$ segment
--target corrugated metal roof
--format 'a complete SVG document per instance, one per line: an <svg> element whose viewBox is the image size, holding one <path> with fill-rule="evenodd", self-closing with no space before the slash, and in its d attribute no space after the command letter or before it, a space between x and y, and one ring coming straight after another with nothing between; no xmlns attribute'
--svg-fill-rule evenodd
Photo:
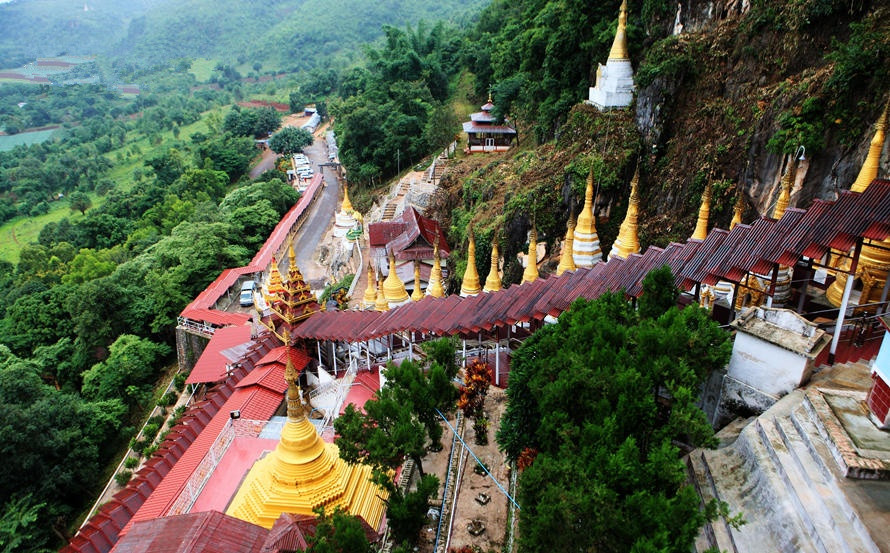
<svg viewBox="0 0 890 553"><path fill-rule="evenodd" d="M265 544L270 532L264 528L216 511L207 511L179 515L138 522L132 528L114 547L114 553L252 553L259 550Z"/></svg>
<svg viewBox="0 0 890 553"><path fill-rule="evenodd" d="M226 377L226 365L237 360L224 356L223 351L238 345L250 342L251 330L251 325L242 325L238 326L230 326L218 329L213 335L185 382L191 384L214 382L222 380Z"/></svg>

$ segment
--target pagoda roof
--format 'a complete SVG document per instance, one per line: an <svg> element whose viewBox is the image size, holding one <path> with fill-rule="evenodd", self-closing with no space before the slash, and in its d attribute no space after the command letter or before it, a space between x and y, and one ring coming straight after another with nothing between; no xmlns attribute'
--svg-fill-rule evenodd
<svg viewBox="0 0 890 553"><path fill-rule="evenodd" d="M494 292L463 298L456 296L441 298L426 297L419 301L397 307L385 312L355 311L318 313L296 330L297 337L355 342L368 340L403 331L417 330L434 335L456 335L473 336L480 331L559 315L577 298L593 299L605 292L624 290L628 296L639 297L642 293L642 281L650 270L666 265L671 268L678 286L689 291L696 283L714 283L721 278L738 283L748 272L767 272L776 264L793 265L800 257L821 257L829 248L848 249L859 239L882 240L890 236L890 180L877 179L862 193L846 191L834 202L817 200L809 210L789 208L778 222L764 217L750 225L738 224L732 231L713 229L704 240L691 239L684 243L671 243L666 248L651 247L641 254L633 254L626 259L614 258L588 269L583 268Z"/></svg>
<svg viewBox="0 0 890 553"><path fill-rule="evenodd" d="M487 111L472 113L470 116L471 121L475 122L488 123L492 123L498 120Z"/></svg>
<svg viewBox="0 0 890 553"><path fill-rule="evenodd" d="M397 260L433 259L433 245L438 235L440 257L445 258L451 253L440 226L436 220L422 216L413 206L407 206L397 220L379 223L373 223L369 225L370 247L375 248L383 248L387 251L391 250Z"/></svg>
<svg viewBox="0 0 890 553"><path fill-rule="evenodd" d="M495 134L517 134L517 131L512 127L504 125L497 125L483 124L480 122L470 121L463 123L463 132L469 133L480 132L485 132Z"/></svg>

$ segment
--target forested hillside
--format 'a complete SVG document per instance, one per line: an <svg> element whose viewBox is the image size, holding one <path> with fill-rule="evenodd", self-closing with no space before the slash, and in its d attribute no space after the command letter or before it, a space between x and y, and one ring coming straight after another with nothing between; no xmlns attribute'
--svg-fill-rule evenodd
<svg viewBox="0 0 890 553"><path fill-rule="evenodd" d="M485 1L390 0L381 2L362 0L277 0L265 2L246 2L238 0L142 0L138 2L59 0L44 2L33 0L18 0L9 4L0 4L0 67L15 67L40 56L53 56L61 54L98 55L113 61L117 73L125 74L180 58L210 58L229 65L250 68L256 66L270 71L291 72L329 64L339 58L344 65L357 59L362 45L380 37L383 24L401 26L423 20L468 21Z"/></svg>

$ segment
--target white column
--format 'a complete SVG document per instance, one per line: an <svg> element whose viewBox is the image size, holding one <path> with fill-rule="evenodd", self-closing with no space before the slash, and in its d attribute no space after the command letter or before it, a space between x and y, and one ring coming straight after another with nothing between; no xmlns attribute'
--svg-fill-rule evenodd
<svg viewBox="0 0 890 553"><path fill-rule="evenodd" d="M861 252L862 240L859 239L856 245L846 282L832 340L829 356L829 363L833 364L846 312L853 283L856 277L856 271L858 264L859 256Z"/></svg>
<svg viewBox="0 0 890 553"><path fill-rule="evenodd" d="M320 342L321 341L317 340L317 351L319 363L319 368L323 367L322 355L321 353Z"/></svg>
<svg viewBox="0 0 890 553"><path fill-rule="evenodd" d="M366 341L366 351L367 369L370 373L371 369L370 356L370 340Z"/></svg>
<svg viewBox="0 0 890 553"><path fill-rule="evenodd" d="M498 338L496 342L495 353L495 384L499 387L499 355L500 351L499 342ZM497 328L496 331L497 333Z"/></svg>
<svg viewBox="0 0 890 553"><path fill-rule="evenodd" d="M463 357L462 361L462 365L465 369L466 367L466 340L462 339L462 357Z"/></svg>
<svg viewBox="0 0 890 553"><path fill-rule="evenodd" d="M333 363L334 377L338 376L337 375L337 370L336 347L336 343L337 342L333 341L331 342L332 346L332 353Z"/></svg>

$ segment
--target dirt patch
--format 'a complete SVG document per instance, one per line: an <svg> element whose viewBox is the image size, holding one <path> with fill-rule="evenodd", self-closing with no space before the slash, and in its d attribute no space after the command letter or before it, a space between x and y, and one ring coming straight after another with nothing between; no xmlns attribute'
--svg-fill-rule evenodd
<svg viewBox="0 0 890 553"><path fill-rule="evenodd" d="M459 443L455 453L455 459L463 458L451 527L451 538L448 550L457 549L465 545L475 545L486 551L492 550L500 551L505 541L509 500L488 475L475 473L474 467L478 464L469 452L462 452ZM506 406L506 396L504 391L491 386L485 404L485 411L490 421L488 445L476 445L472 421L466 421L463 439L501 485L507 490L510 473L503 454L498 449L494 436ZM445 446L441 452L431 453L424 459L424 468L428 473L437 475L444 487L452 434L446 426L442 441ZM423 528L419 552L430 553L434 551L438 522L436 521ZM481 522L485 529L478 537L471 535L467 526L474 520ZM490 499L484 504L477 501L481 492ZM448 532L443 523L440 540L445 540ZM453 417L449 422L454 425Z"/></svg>

